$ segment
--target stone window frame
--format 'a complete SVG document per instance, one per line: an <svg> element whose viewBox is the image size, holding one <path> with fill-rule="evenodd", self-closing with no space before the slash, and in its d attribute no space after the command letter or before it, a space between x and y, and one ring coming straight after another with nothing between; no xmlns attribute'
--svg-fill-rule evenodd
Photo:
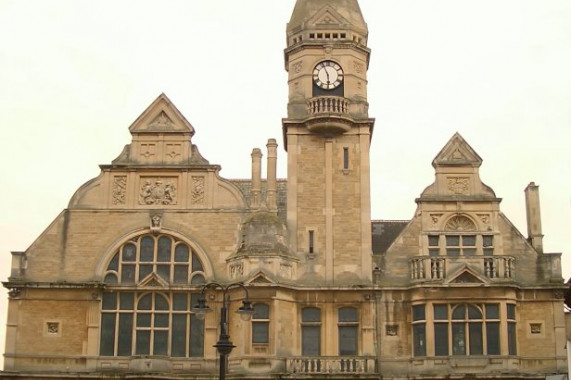
<svg viewBox="0 0 571 380"><path fill-rule="evenodd" d="M254 309L254 313L251 320L251 341L252 345L257 345L268 346L270 343L270 306L266 303L260 302L253 305Z"/></svg>
<svg viewBox="0 0 571 380"><path fill-rule="evenodd" d="M338 327L338 352L340 356L355 356L359 354L359 311L356 307L348 306L344 306L337 309Z"/></svg>
<svg viewBox="0 0 571 380"><path fill-rule="evenodd" d="M306 306L301 308L301 350L301 355L306 356L321 356L322 352L321 348L322 348L321 340L322 336L321 332L322 326L322 311L320 308L312 306ZM317 342L316 348L309 343L313 341Z"/></svg>

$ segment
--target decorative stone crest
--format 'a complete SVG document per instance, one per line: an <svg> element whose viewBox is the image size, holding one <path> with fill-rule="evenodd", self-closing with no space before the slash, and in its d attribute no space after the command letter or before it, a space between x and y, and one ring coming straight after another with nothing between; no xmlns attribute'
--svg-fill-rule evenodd
<svg viewBox="0 0 571 380"><path fill-rule="evenodd" d="M389 336L398 336L398 325L386 325L386 335Z"/></svg>
<svg viewBox="0 0 571 380"><path fill-rule="evenodd" d="M478 214L478 216L482 222L483 224L488 225L490 222L490 215L488 214Z"/></svg>
<svg viewBox="0 0 571 380"><path fill-rule="evenodd" d="M165 181L159 178L155 178L153 179L147 178L141 187L139 203L142 205L172 205L177 204L176 197L176 191L177 189L172 178Z"/></svg>
<svg viewBox="0 0 571 380"><path fill-rule="evenodd" d="M192 183L191 200L192 204L203 204L204 202L204 196L205 190L204 192L205 183L204 185L205 180L204 177L198 176L193 176L192 179Z"/></svg>
<svg viewBox="0 0 571 380"><path fill-rule="evenodd" d="M171 159L174 159L181 155L181 144L166 144L166 151L165 155Z"/></svg>
<svg viewBox="0 0 571 380"><path fill-rule="evenodd" d="M298 74L302 71L303 67L303 63L301 62L291 63L291 70L297 74Z"/></svg>
<svg viewBox="0 0 571 380"><path fill-rule="evenodd" d="M230 269L230 277L233 278L241 277L243 274L243 264L241 263L240 263L230 266L229 271Z"/></svg>
<svg viewBox="0 0 571 380"><path fill-rule="evenodd" d="M127 176L116 176L113 178L112 199L112 203L115 205L124 205L126 202L126 196Z"/></svg>
<svg viewBox="0 0 571 380"><path fill-rule="evenodd" d="M443 214L441 213L437 214L430 214L430 215L433 225L436 225Z"/></svg>
<svg viewBox="0 0 571 380"><path fill-rule="evenodd" d="M151 216L151 223L150 227L151 231L155 232L159 232L161 229L162 223L162 219L161 215L156 214Z"/></svg>
<svg viewBox="0 0 571 380"><path fill-rule="evenodd" d="M354 61L353 63L354 71L357 73L363 73L364 69L364 65L363 63L358 61Z"/></svg>
<svg viewBox="0 0 571 380"><path fill-rule="evenodd" d="M155 156L156 146L156 144L152 144L142 143L141 146L140 151L140 155L147 159L150 157Z"/></svg>
<svg viewBox="0 0 571 380"><path fill-rule="evenodd" d="M447 184L448 192L452 194L461 195L468 195L470 188L470 181L469 177L447 177Z"/></svg>

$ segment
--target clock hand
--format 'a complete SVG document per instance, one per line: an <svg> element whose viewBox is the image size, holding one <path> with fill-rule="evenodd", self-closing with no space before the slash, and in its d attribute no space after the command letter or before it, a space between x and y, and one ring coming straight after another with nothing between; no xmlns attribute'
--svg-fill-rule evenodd
<svg viewBox="0 0 571 380"><path fill-rule="evenodd" d="M327 78L327 84L329 85L331 83L330 80L329 72L327 67L326 66L325 70Z"/></svg>

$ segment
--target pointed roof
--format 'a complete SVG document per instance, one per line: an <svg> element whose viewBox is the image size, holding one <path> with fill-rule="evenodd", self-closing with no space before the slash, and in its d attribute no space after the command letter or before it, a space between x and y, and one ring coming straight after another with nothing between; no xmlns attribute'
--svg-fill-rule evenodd
<svg viewBox="0 0 571 380"><path fill-rule="evenodd" d="M482 163L482 159L458 132L456 132L435 158L432 163L433 167L444 166L463 166L480 167Z"/></svg>
<svg viewBox="0 0 571 380"><path fill-rule="evenodd" d="M192 126L164 93L161 93L151 104L133 123L129 128L130 133L152 133L161 132L188 133L192 136L195 132Z"/></svg>
<svg viewBox="0 0 571 380"><path fill-rule="evenodd" d="M356 28L366 31L367 27L357 0L297 0L295 7L287 27L287 31L292 31L304 26L306 22L315 17L317 13L325 13L329 12L332 15L328 18L319 17L315 20L320 21L329 20L328 23L342 23L351 25Z"/></svg>

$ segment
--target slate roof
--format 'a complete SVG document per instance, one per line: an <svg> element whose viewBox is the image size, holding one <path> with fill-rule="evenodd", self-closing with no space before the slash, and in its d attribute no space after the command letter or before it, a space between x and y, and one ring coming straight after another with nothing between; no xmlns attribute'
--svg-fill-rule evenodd
<svg viewBox="0 0 571 380"><path fill-rule="evenodd" d="M372 248L374 256L384 254L389 247L409 223L409 220L374 220L371 222L372 234Z"/></svg>

